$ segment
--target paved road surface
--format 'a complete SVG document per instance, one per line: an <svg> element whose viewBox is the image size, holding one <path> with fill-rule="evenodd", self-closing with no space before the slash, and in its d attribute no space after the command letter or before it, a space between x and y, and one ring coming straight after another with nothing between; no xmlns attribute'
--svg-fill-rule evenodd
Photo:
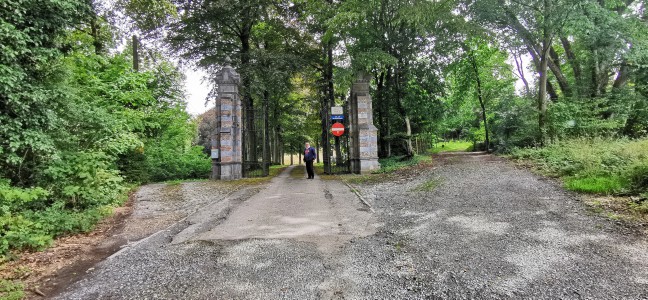
<svg viewBox="0 0 648 300"><path fill-rule="evenodd" d="M208 205L182 222L137 243L99 264L82 280L71 286L57 298L64 299L463 299L648 299L648 245L645 238L611 221L592 214L572 196L553 183L491 156L471 155L439 158L434 168L415 172L384 183L362 184L359 188L376 213L371 212L344 184L330 180L292 178L285 172L260 191L244 190ZM431 180L439 185L432 191L419 191L417 187Z"/></svg>

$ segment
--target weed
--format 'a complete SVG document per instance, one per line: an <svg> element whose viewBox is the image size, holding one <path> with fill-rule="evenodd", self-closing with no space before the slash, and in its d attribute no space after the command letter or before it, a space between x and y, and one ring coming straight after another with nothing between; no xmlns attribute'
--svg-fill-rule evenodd
<svg viewBox="0 0 648 300"><path fill-rule="evenodd" d="M412 191L419 192L428 192L432 191L441 184L442 180L439 178L432 178L434 179L430 179L423 183L412 189Z"/></svg>
<svg viewBox="0 0 648 300"><path fill-rule="evenodd" d="M598 194L613 194L621 192L626 184L623 178L616 176L589 176L581 178L573 177L565 179L565 187L570 190L580 192Z"/></svg>
<svg viewBox="0 0 648 300"><path fill-rule="evenodd" d="M530 162L545 175L563 178L567 189L580 192L601 194L640 193L648 191L648 139L629 140L623 139L582 138L563 141L538 149L517 149L512 151L511 157Z"/></svg>
<svg viewBox="0 0 648 300"><path fill-rule="evenodd" d="M19 281L13 281L2 279L0 281L0 299L11 300L18 300L24 298L25 295L24 290L24 285Z"/></svg>
<svg viewBox="0 0 648 300"><path fill-rule="evenodd" d="M607 218L608 218L612 220L620 220L622 217L620 215L613 213L607 213Z"/></svg>
<svg viewBox="0 0 648 300"><path fill-rule="evenodd" d="M405 168L417 165L421 163L428 162L432 161L430 156L416 155L410 158L403 156L396 156L379 160L381 168L373 172L373 174L390 173Z"/></svg>
<svg viewBox="0 0 648 300"><path fill-rule="evenodd" d="M367 175L346 175L341 177L342 179L348 183L353 184L368 184L377 183L389 178L389 176L384 174L369 174Z"/></svg>

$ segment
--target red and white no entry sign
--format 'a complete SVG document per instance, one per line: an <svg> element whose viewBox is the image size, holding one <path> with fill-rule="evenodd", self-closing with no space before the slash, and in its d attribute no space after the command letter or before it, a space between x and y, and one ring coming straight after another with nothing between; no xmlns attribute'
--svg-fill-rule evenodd
<svg viewBox="0 0 648 300"><path fill-rule="evenodd" d="M331 130L333 135L338 137L343 135L345 130L344 127L344 125L340 123L334 123L332 126Z"/></svg>

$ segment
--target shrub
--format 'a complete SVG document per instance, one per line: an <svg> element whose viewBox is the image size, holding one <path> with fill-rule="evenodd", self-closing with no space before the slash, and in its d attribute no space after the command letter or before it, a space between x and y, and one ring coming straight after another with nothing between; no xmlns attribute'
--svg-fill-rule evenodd
<svg viewBox="0 0 648 300"><path fill-rule="evenodd" d="M43 202L45 202L50 193L40 187L24 189L10 186L9 180L0 178L0 213L4 215L5 214L13 213L24 209L31 206L37 206Z"/></svg>
<svg viewBox="0 0 648 300"><path fill-rule="evenodd" d="M5 214L0 217L0 254L5 255L12 249L25 249L40 250L49 245L52 241L52 236L46 233L43 229L43 224L41 223L32 221L21 215L11 214Z"/></svg>
<svg viewBox="0 0 648 300"><path fill-rule="evenodd" d="M41 250L50 245L54 237L69 233L88 232L103 217L111 213L110 206L99 206L82 210L76 209L67 209L65 201L57 201L52 205L47 205L47 209L42 207L49 201L50 193L41 188L23 188L11 187L6 180L0 180L0 256L4 256L12 249L19 249Z"/></svg>
<svg viewBox="0 0 648 300"><path fill-rule="evenodd" d="M648 163L639 164L635 165L628 169L626 175L630 182L632 190L639 192L648 191Z"/></svg>
<svg viewBox="0 0 648 300"><path fill-rule="evenodd" d="M0 299L11 300L18 300L24 298L24 285L19 282L15 282L3 279L0 282Z"/></svg>
<svg viewBox="0 0 648 300"><path fill-rule="evenodd" d="M512 157L531 161L549 176L565 177L565 187L580 192L614 194L630 192L635 193L640 193L648 190L648 139L636 140L593 138L582 138L558 142L541 149L517 149L512 152Z"/></svg>
<svg viewBox="0 0 648 300"><path fill-rule="evenodd" d="M163 181L177 179L193 179L208 178L211 171L211 159L203 153L201 146L193 146L186 152L182 153L178 153L169 149L159 148L153 150L156 154L149 154L146 161L149 176L151 181Z"/></svg>
<svg viewBox="0 0 648 300"><path fill-rule="evenodd" d="M52 192L55 199L63 200L69 208L81 209L118 203L124 199L124 193L127 189L123 184L123 180L117 171L111 168L110 159L104 154L100 152L71 152L69 153L64 153L61 158L55 161L45 170L44 174L46 182Z"/></svg>
<svg viewBox="0 0 648 300"><path fill-rule="evenodd" d="M372 173L390 173L402 168L416 165L422 162L429 161L431 157L425 156L416 155L408 159L406 156L396 156L379 160L380 168Z"/></svg>

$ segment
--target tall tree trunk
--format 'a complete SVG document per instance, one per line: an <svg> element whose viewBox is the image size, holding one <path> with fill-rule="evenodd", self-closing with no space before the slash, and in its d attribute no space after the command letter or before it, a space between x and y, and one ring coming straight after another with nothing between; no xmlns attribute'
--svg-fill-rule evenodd
<svg viewBox="0 0 648 300"><path fill-rule="evenodd" d="M516 64L516 68L518 73L518 77L522 80L525 88L526 95L530 95L531 93L528 81L526 79L524 72L524 68L522 59L519 57L518 53L513 53L514 59Z"/></svg>
<svg viewBox="0 0 648 300"><path fill-rule="evenodd" d="M104 53L104 47L100 37L100 28L98 23L99 17L97 14L96 10L93 4L93 13L92 18L90 22L91 31L91 35L93 39L93 44L95 52L96 55L100 55Z"/></svg>
<svg viewBox="0 0 648 300"><path fill-rule="evenodd" d="M548 57L551 44L551 39L547 22L548 18L550 4L550 0L544 0L544 5L545 23L543 27L542 51L540 55L540 70L538 104L538 109L539 115L538 119L539 123L539 141L541 146L544 146L546 137L546 114L547 106L546 99L547 73L549 57Z"/></svg>
<svg viewBox="0 0 648 300"><path fill-rule="evenodd" d="M478 66L476 60L472 51L470 51L471 64L473 69L476 80L477 86L478 101L479 100L482 112L482 118L484 123L485 135L485 144L486 152L490 150L489 130L486 111L483 95L482 87L479 72Z"/></svg>
<svg viewBox="0 0 648 300"><path fill-rule="evenodd" d="M376 76L376 80L377 86L376 92L378 108L378 117L380 130L379 131L379 146L380 151L379 156L382 157L388 157L388 150L387 152L388 142L386 138L388 131L388 126L386 122L388 117L387 112L387 100L385 96L385 91L384 87L385 81L385 72L381 71L379 75L380 76Z"/></svg>
<svg viewBox="0 0 648 300"><path fill-rule="evenodd" d="M263 164L262 166L263 170L263 176L269 176L270 154L270 146L269 123L269 106L270 96L268 91L264 89L263 96L264 97L263 102L264 126L263 131L263 160L262 158Z"/></svg>
<svg viewBox="0 0 648 300"><path fill-rule="evenodd" d="M139 53L138 49L139 43L136 35L133 35L132 37L133 57L133 70L136 72L140 71L139 70Z"/></svg>
<svg viewBox="0 0 648 300"><path fill-rule="evenodd" d="M571 86L566 78L563 73L560 66L559 59L558 55L550 45L549 51L549 55L548 66L554 75L559 86L561 90L566 97L571 97L573 94L571 88Z"/></svg>
<svg viewBox="0 0 648 300"><path fill-rule="evenodd" d="M316 163L319 164L320 162L320 158L321 154L320 149L320 143L317 139L316 141L316 147L317 151L316 156Z"/></svg>
<svg viewBox="0 0 648 300"><path fill-rule="evenodd" d="M582 70L580 64L577 59L575 54L572 49L570 41L565 37L561 35L560 39L568 61L572 68L576 84L579 90L578 91L579 95L582 94L582 84L583 86Z"/></svg>
<svg viewBox="0 0 648 300"><path fill-rule="evenodd" d="M406 149L406 157L413 157L414 153L412 143L412 138L411 123L409 115L404 105L403 100L401 94L401 77L402 73L400 71L399 66L395 66L395 72L394 76L395 80L396 98L396 102L399 110L404 119L406 130L406 137L405 141Z"/></svg>
<svg viewBox="0 0 648 300"><path fill-rule="evenodd" d="M253 108L253 100L251 94L251 80L249 74L250 56L250 38L249 31L246 30L243 34L240 35L241 46L241 61L243 93L243 111L245 123L244 130L245 136L243 140L243 161L256 161L257 159L256 147L255 124L255 114Z"/></svg>
<svg viewBox="0 0 648 300"><path fill-rule="evenodd" d="M409 158L414 156L414 151L412 141L412 136L411 123L410 118L408 114L404 114L404 119L406 127L406 133L407 137L405 141L406 141L406 154Z"/></svg>
<svg viewBox="0 0 648 300"><path fill-rule="evenodd" d="M514 28L523 40L527 47L531 56L542 56L539 52L543 51L539 48L533 34L521 23L513 11L506 4L505 0L498 0L499 4L505 9L506 14ZM567 80L559 67L554 64L552 60L547 61L549 68L553 73L564 95L568 97L572 95L571 88ZM546 15L544 20L550 19L549 13L545 11ZM558 95L551 95L551 99L557 99ZM545 5L552 5L546 1L545 1ZM540 62L538 61L537 67ZM547 28L542 30L548 30Z"/></svg>
<svg viewBox="0 0 648 300"><path fill-rule="evenodd" d="M617 90L625 86L626 83L630 76L629 77L630 70L631 70L629 65L628 64L626 59L624 59L617 74L616 78L613 84L613 89Z"/></svg>
<svg viewBox="0 0 648 300"><path fill-rule="evenodd" d="M598 52L596 49L592 49L592 56L594 61L591 67L591 73L590 94L592 98L594 98L598 97L600 92L599 87L599 77L600 69L598 57Z"/></svg>
<svg viewBox="0 0 648 300"><path fill-rule="evenodd" d="M531 55L533 63L538 71L538 73L541 68L541 59L537 56L540 56L536 52L532 47L527 45L527 49L529 50L529 54ZM555 89L549 80L547 78L546 83L546 90L552 100L555 101L558 99L558 96L555 90Z"/></svg>

